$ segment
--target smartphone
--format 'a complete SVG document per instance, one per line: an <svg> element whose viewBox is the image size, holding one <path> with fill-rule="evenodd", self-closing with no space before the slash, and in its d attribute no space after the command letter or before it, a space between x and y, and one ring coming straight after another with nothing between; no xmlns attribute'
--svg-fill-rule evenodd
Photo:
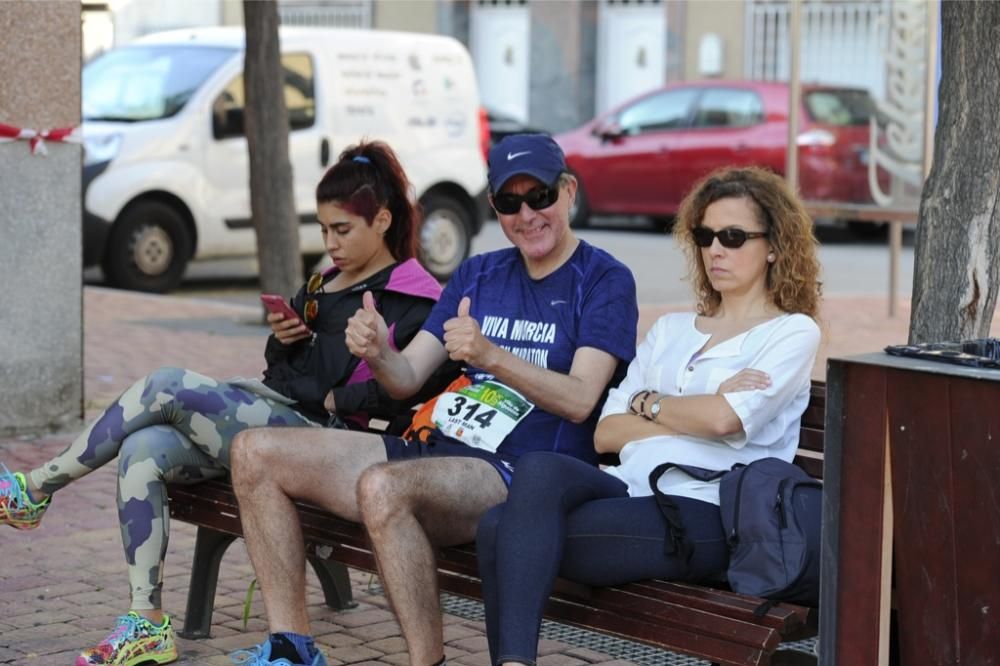
<svg viewBox="0 0 1000 666"><path fill-rule="evenodd" d="M260 298L262 303L269 312L282 314L287 319L292 319L302 321L302 319L298 313L296 313L286 300L281 296L273 294L261 294Z"/></svg>

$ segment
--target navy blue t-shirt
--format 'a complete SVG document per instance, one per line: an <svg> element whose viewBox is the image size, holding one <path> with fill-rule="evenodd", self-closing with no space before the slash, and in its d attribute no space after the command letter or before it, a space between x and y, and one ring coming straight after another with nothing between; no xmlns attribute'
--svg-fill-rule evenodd
<svg viewBox="0 0 1000 666"><path fill-rule="evenodd" d="M470 257L457 269L422 327L443 342L443 323L456 315L459 303L465 295L471 298L471 314L478 322L485 337L498 346L538 366L568 375L577 348L590 347L605 351L620 360L610 386L618 384L636 350L638 311L634 278L630 270L606 252L581 241L570 259L550 275L538 280L529 277L520 253L515 247ZM584 423L576 424L536 406L503 441L497 452L504 459L513 461L525 453L537 450L557 451L591 462L597 462L593 434L604 398ZM477 368L468 368L466 372L473 383L492 379L492 375Z"/></svg>

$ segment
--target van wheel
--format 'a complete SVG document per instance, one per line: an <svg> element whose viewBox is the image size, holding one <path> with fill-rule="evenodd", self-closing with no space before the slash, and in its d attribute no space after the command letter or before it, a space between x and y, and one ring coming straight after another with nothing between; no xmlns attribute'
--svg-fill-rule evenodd
<svg viewBox="0 0 1000 666"><path fill-rule="evenodd" d="M571 228L578 229L589 227L590 209L581 179L577 175L577 190L575 200L569 211L570 221Z"/></svg>
<svg viewBox="0 0 1000 666"><path fill-rule="evenodd" d="M176 210L168 205L157 201L141 201L128 207L112 227L102 263L104 275L111 286L131 290L160 293L171 291L179 285L192 251L193 241L184 220Z"/></svg>
<svg viewBox="0 0 1000 666"><path fill-rule="evenodd" d="M434 194L428 196L421 202L424 214L424 219L420 232L420 241L423 264L434 277L442 281L447 280L469 253L473 225L468 212L459 202L445 195Z"/></svg>

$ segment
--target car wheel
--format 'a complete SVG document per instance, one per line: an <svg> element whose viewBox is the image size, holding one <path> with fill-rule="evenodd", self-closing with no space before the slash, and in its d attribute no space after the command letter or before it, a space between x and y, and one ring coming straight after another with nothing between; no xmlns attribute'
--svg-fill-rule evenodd
<svg viewBox="0 0 1000 666"><path fill-rule="evenodd" d="M876 223L858 220L849 220L847 224L848 229L855 238L862 240L870 241L883 240L887 238L889 226L887 223Z"/></svg>
<svg viewBox="0 0 1000 666"><path fill-rule="evenodd" d="M585 228L589 225L590 209L581 179L577 175L577 188L575 200L569 211L570 221L571 228L580 229Z"/></svg>
<svg viewBox="0 0 1000 666"><path fill-rule="evenodd" d="M161 293L173 290L179 285L193 248L193 240L182 216L172 206L156 201L141 201L128 207L115 223L110 232L102 263L104 275L111 286L138 291Z"/></svg>
<svg viewBox="0 0 1000 666"><path fill-rule="evenodd" d="M675 217L671 216L660 216L651 218L652 227L658 231L666 233L671 232L675 223Z"/></svg>
<svg viewBox="0 0 1000 666"><path fill-rule="evenodd" d="M446 281L469 254L473 224L468 212L460 203L448 196L436 194L425 197L421 202L424 214L424 218L420 231L420 241L423 264L432 275L439 280Z"/></svg>

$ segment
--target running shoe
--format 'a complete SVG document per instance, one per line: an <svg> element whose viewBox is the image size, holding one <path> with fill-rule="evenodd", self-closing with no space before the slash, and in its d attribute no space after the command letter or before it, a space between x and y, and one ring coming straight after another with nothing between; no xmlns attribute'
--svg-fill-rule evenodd
<svg viewBox="0 0 1000 666"><path fill-rule="evenodd" d="M32 502L26 490L26 479L23 473L18 472L13 473L4 465L0 462L0 524L8 524L17 529L27 530L36 528L50 503L51 495L40 502Z"/></svg>
<svg viewBox="0 0 1000 666"><path fill-rule="evenodd" d="M174 637L169 618L165 617L161 626L157 626L133 611L118 618L116 628L96 647L85 651L76 658L76 666L136 666L145 662L165 664L175 661L178 657Z"/></svg>
<svg viewBox="0 0 1000 666"><path fill-rule="evenodd" d="M318 650L312 661L307 664L299 664L283 658L272 660L270 654L272 648L268 638L263 643L248 650L239 650L229 655L234 664L242 666L327 666L327 662L322 652Z"/></svg>

